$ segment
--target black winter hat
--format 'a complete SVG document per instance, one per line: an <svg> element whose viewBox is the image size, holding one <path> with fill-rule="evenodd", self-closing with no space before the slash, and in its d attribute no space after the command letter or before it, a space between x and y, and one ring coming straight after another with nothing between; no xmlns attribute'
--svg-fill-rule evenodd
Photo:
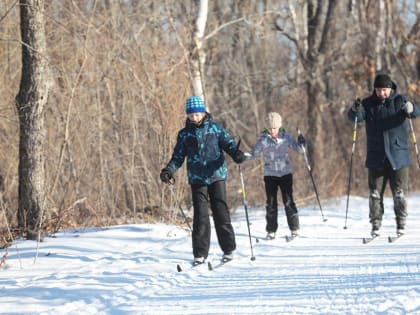
<svg viewBox="0 0 420 315"><path fill-rule="evenodd" d="M384 74L378 74L375 79L374 82L374 88L392 88L393 84L391 79L388 75Z"/></svg>

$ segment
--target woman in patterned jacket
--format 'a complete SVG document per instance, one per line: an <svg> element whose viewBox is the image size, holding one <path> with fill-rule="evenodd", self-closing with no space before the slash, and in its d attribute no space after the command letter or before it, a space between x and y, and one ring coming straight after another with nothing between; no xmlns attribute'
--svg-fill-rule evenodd
<svg viewBox="0 0 420 315"><path fill-rule="evenodd" d="M289 148L303 154L303 146L306 144L303 136L299 135L297 143L282 127L282 117L276 112L270 112L266 118L266 128L263 132L250 152L251 157L248 157L249 160L256 159L262 152L264 159L264 179L266 195L266 223L267 239L274 239L278 226L278 205L277 196L278 188L280 188L287 218L288 226L293 236L297 236L299 228L299 220L298 211L294 202L293 195L293 183L292 166L288 154Z"/></svg>
<svg viewBox="0 0 420 315"><path fill-rule="evenodd" d="M218 241L223 253L223 261L231 260L236 246L234 231L231 222L229 210L226 199L226 181L228 174L227 166L223 151L229 154L237 164L246 160L244 153L239 150L234 140L220 123L216 123L210 114L206 112L204 103L200 97L192 96L187 99L185 105L187 117L185 127L179 131L171 160L161 172L160 177L163 182L170 183L175 173L182 165L185 159L187 160L187 170L188 180L191 188L194 214L193 222L192 241L194 258L193 265L204 263L208 256L210 244L210 222L208 210L209 204L212 211L214 223Z"/></svg>

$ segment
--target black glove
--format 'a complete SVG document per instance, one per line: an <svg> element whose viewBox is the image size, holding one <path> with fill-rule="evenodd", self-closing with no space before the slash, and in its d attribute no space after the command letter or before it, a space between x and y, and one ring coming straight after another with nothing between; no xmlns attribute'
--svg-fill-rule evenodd
<svg viewBox="0 0 420 315"><path fill-rule="evenodd" d="M299 134L297 140L298 144L302 146L305 146L306 145L306 141L303 135L301 134Z"/></svg>
<svg viewBox="0 0 420 315"><path fill-rule="evenodd" d="M409 116L413 111L414 109L414 105L409 101L408 101L402 106L402 110L406 112Z"/></svg>
<svg viewBox="0 0 420 315"><path fill-rule="evenodd" d="M160 176L161 181L165 183L170 183L173 178L173 173L171 169L167 168L163 168L161 171Z"/></svg>
<svg viewBox="0 0 420 315"><path fill-rule="evenodd" d="M352 111L356 113L361 111L362 109L362 103L360 99L361 98L357 98L354 102L352 107Z"/></svg>
<svg viewBox="0 0 420 315"><path fill-rule="evenodd" d="M238 164L240 164L244 162L247 158L246 156L241 150L237 149L233 154L232 157L234 161Z"/></svg>

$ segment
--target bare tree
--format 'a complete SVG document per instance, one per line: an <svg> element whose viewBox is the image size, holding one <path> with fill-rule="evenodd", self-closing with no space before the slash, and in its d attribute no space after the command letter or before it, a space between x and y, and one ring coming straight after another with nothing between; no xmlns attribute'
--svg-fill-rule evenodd
<svg viewBox="0 0 420 315"><path fill-rule="evenodd" d="M41 1L26 1L21 13L14 0L0 1L0 91L4 101L0 103L0 175L4 180L0 193L9 223L16 228L18 202L20 224L25 228L36 229L40 212L47 211L43 201L48 200L49 225L42 224L43 229L144 221L157 217L162 221L177 215L174 199L159 179L159 171L169 158L176 140L176 131L185 124L184 99L193 92L203 96L213 112L226 126L231 134L242 139L242 148L248 150L264 127L262 118L268 110L282 113L285 128L294 135L298 126L307 138L316 179L321 197L339 195L346 191L347 175L346 163L350 153L352 125L348 123L345 113L354 97L370 93L374 74L381 67L389 70L403 92L408 91L415 102L419 94L419 27L418 0L359 1L303 0L244 0L186 1L166 0L162 3L143 1L83 1L75 0L45 1L45 20L46 52L23 36L21 41L19 14L36 9ZM262 160L244 165L246 182L253 187L248 192L249 202L261 205L264 193L261 182ZM294 165L297 201L312 202L312 187L301 156L295 155ZM356 148L353 192L361 192L367 187L364 168L363 134L361 131ZM233 163L229 163L231 177L228 183L232 206L241 202L238 174ZM187 207L192 203L185 191L184 167L175 185L176 197ZM48 91L47 68L55 84ZM19 126L22 130L20 143L21 155L18 159ZM37 167L37 173L28 173L29 167ZM420 179L413 177L411 184L418 185ZM41 197L42 184L49 189ZM21 92L16 98L21 74ZM39 132L36 139L29 131Z"/></svg>
<svg viewBox="0 0 420 315"><path fill-rule="evenodd" d="M44 153L45 130L44 123L44 108L48 98L49 86L48 64L46 56L46 42L44 24L44 0L20 0L22 52L22 73L19 91L16 97L16 105L19 117L20 131L19 154L19 192L18 221L19 227L25 230L29 239L37 234L28 233L40 228L46 204Z"/></svg>
<svg viewBox="0 0 420 315"><path fill-rule="evenodd" d="M204 45L204 34L206 25L208 10L208 0L199 0L197 7L197 15L195 23L194 33L192 37L191 60L192 86L194 95L200 96L206 101L204 78L204 67L206 56ZM207 110L209 110L209 106L207 103Z"/></svg>

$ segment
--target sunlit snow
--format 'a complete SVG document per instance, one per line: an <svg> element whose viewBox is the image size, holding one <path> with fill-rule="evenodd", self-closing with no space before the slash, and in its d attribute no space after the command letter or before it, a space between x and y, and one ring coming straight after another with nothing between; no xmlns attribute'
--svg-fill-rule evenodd
<svg viewBox="0 0 420 315"><path fill-rule="evenodd" d="M140 224L64 231L46 239L40 245L35 264L36 242L17 239L8 250L5 265L0 270L0 314L7 314L240 314L420 314L420 195L412 194L409 198L409 215L406 235L394 243L388 243L388 236L395 235L395 223L391 198L385 199L385 216L380 238L368 244L362 244L362 237L369 237L368 200L360 197L351 197L346 228L344 230L346 198L323 201L323 213L328 220L324 223L317 205L300 208L301 237L289 243L285 241L287 227L283 208L279 208L279 229L275 240L265 241L265 213L263 208L248 208L252 238L253 262L244 207L234 210L233 221L238 244L234 261L210 272L206 265L187 270L192 259L191 238L187 228L162 224ZM213 230L209 260L215 265L222 255ZM177 272L177 263L184 268L184 272ZM0 258L7 254L4 248L0 253Z"/></svg>

